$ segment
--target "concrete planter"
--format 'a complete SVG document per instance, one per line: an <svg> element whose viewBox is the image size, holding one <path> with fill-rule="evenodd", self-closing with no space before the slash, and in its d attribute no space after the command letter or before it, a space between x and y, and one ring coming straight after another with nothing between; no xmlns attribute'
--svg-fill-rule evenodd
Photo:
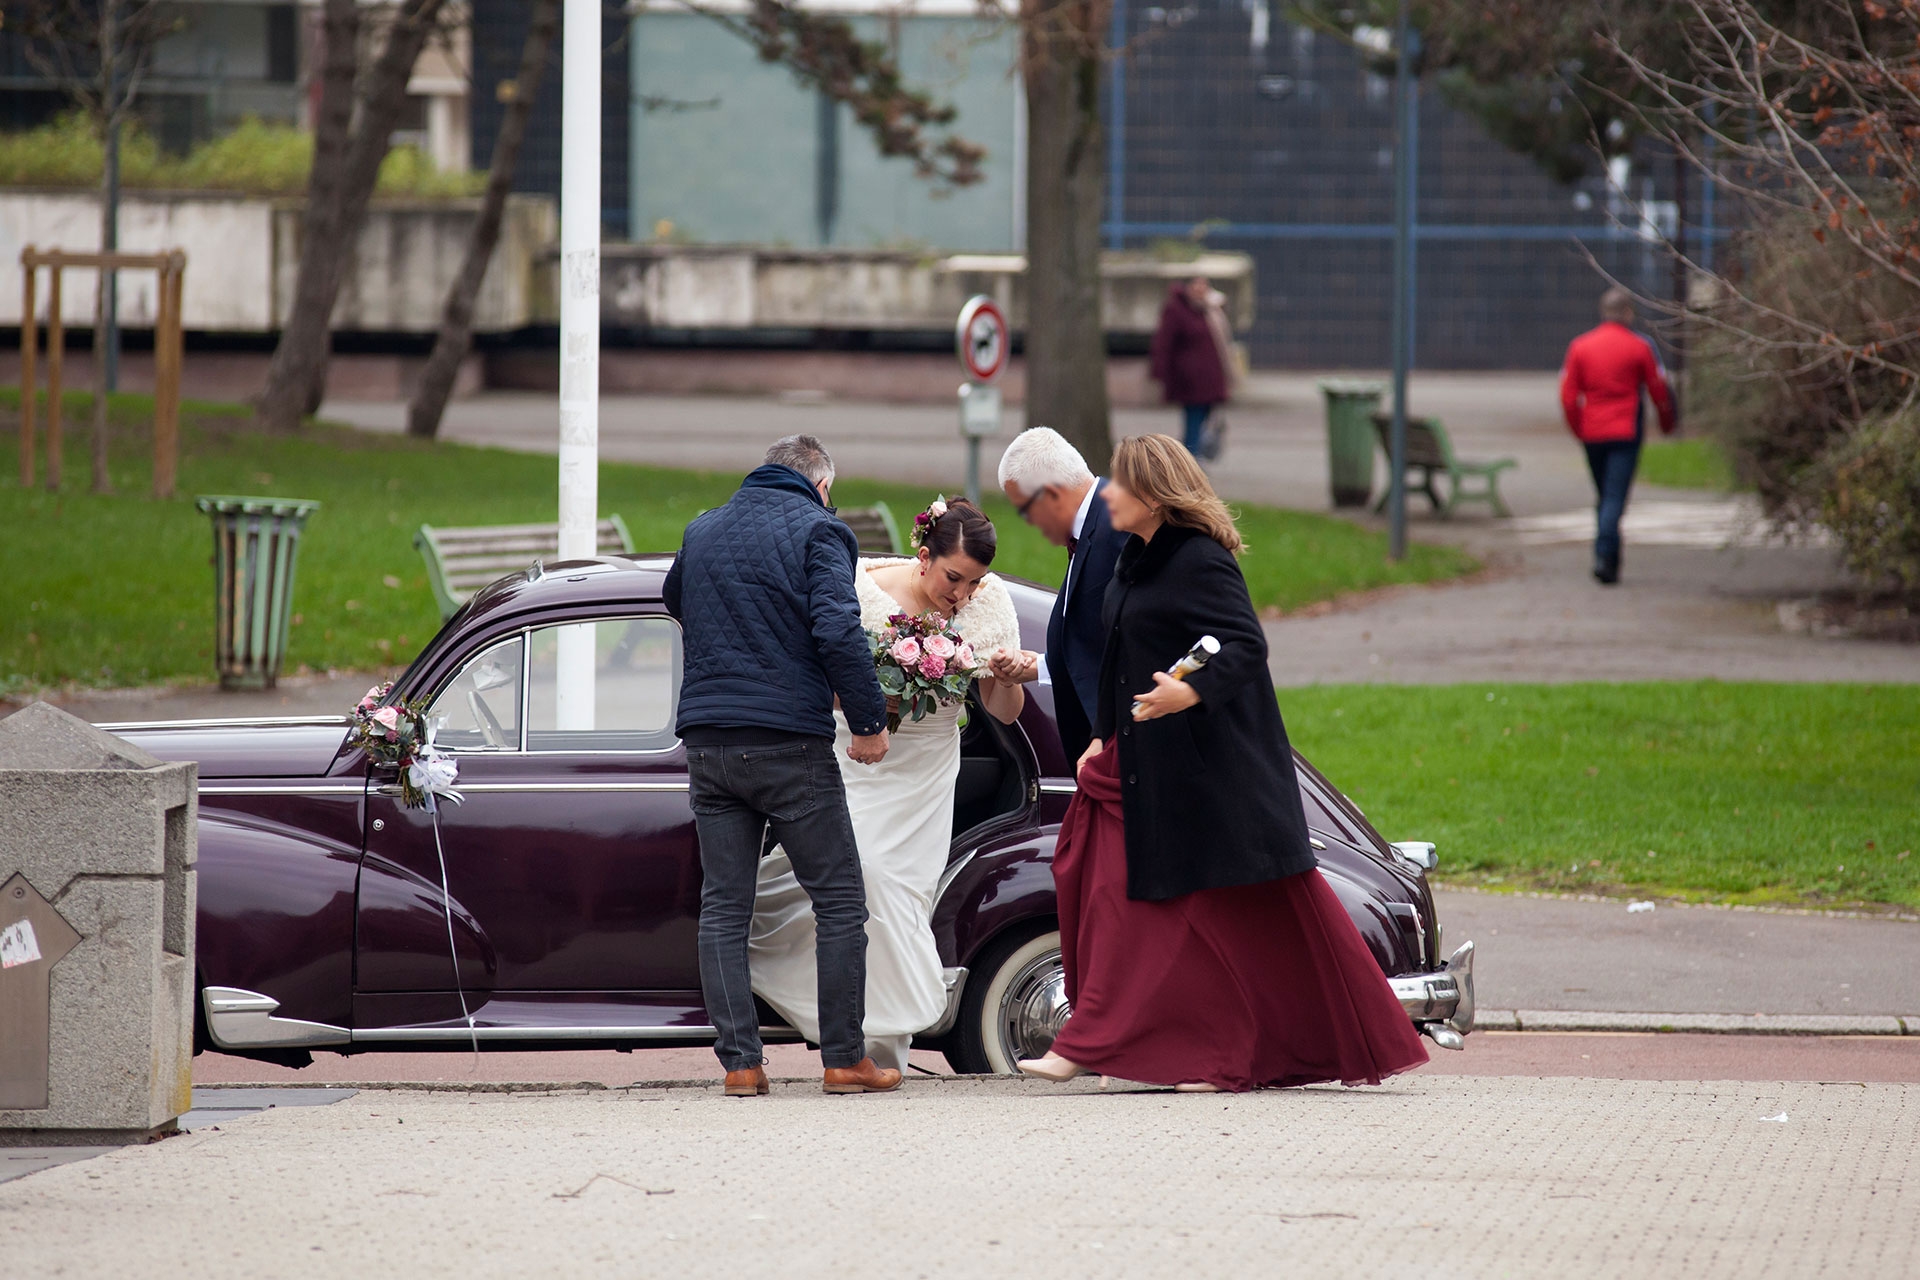
<svg viewBox="0 0 1920 1280"><path fill-rule="evenodd" d="M184 324L189 331L221 333L266 333L277 329L290 306L300 247L304 202L227 193L126 192L121 205L121 248L130 252L185 251ZM458 269L480 203L476 198L432 201L377 201L370 210L333 314L335 329L368 333L427 334L438 330L445 293ZM551 278L537 271L538 258L557 238L557 212L549 197L510 196L500 242L476 303L476 331L505 332L525 327L536 309L533 290ZM22 247L90 249L98 245L100 220L98 194L82 191L0 190L0 269L16 269ZM152 273L128 272L122 278L119 315L125 327L151 327L157 306ZM94 301L94 272L75 270L67 274L61 312L70 327L91 327ZM0 284L0 325L20 325L21 294L18 284Z"/></svg>

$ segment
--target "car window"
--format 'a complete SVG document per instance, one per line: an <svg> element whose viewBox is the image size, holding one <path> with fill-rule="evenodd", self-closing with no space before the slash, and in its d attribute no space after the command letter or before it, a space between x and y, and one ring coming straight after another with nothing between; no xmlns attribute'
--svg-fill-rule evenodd
<svg viewBox="0 0 1920 1280"><path fill-rule="evenodd" d="M523 665L523 640L517 636L490 647L471 660L434 700L429 711L430 720L437 723L437 744L460 751L499 750L520 750Z"/></svg>
<svg viewBox="0 0 1920 1280"><path fill-rule="evenodd" d="M663 617L609 619L539 629L530 633L528 751L648 751L669 749L677 743L673 728L681 675L681 635L677 622Z"/></svg>

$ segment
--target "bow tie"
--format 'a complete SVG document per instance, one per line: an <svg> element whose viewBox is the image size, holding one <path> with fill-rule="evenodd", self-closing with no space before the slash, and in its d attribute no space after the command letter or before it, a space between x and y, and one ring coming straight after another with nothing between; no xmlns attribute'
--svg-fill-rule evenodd
<svg viewBox="0 0 1920 1280"><path fill-rule="evenodd" d="M1070 535L1067 542L1067 548L1071 559L1077 551L1077 547L1079 539L1075 536Z"/></svg>

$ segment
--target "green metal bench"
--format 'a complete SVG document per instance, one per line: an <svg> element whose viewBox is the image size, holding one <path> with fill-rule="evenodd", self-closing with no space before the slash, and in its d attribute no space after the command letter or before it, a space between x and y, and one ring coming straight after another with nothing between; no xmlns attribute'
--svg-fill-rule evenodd
<svg viewBox="0 0 1920 1280"><path fill-rule="evenodd" d="M906 553L906 546L902 539L898 525L887 504L880 502L868 507L838 509L839 518L854 530L860 550L865 553L898 555Z"/></svg>
<svg viewBox="0 0 1920 1280"><path fill-rule="evenodd" d="M506 574L526 568L536 559L552 559L558 556L559 533L557 524L537 524L439 528L422 524L413 541L426 563L429 581L444 618L450 617L476 590ZM629 530L617 514L600 521L596 531L596 554L633 554L634 548Z"/></svg>
<svg viewBox="0 0 1920 1280"><path fill-rule="evenodd" d="M1487 502L1496 516L1506 517L1512 515L1498 493L1499 473L1518 465L1517 459L1503 458L1487 462L1466 462L1455 456L1447 433L1439 418L1408 418L1406 423L1405 462L1408 490L1423 493L1439 517L1450 517L1456 505L1465 501ZM1379 443L1391 469L1391 414L1377 412L1371 415ZM1443 499L1435 488L1435 475L1445 473L1449 480L1447 496ZM1372 509L1377 513L1385 510L1391 493L1391 484ZM1416 468L1422 473L1418 484L1412 478Z"/></svg>

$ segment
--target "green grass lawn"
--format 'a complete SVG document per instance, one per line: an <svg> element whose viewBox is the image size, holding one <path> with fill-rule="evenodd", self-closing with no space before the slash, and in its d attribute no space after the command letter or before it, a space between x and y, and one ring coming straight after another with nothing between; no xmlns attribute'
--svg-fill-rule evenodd
<svg viewBox="0 0 1920 1280"><path fill-rule="evenodd" d="M459 525L554 520L557 464L544 456L368 434L319 423L294 438L254 433L236 405L185 404L179 498L159 502L147 496L150 397L117 396L110 407L117 426L110 467L116 495L87 493L88 393L65 395L65 483L62 493L23 492L18 483L18 391L0 392L0 674L0 692L66 682L112 686L212 677L212 590L208 521L191 506L194 494L272 495L320 500L301 545L287 668L367 668L406 661L438 630L439 620L412 537L420 523ZM1251 549L1242 561L1255 599L1263 608L1291 609L1361 589L1457 576L1478 566L1455 548L1416 545L1398 566L1385 560L1383 537L1327 516L1246 506L1240 524ZM640 550L674 550L688 518L729 498L740 476L605 463L600 470L600 510L623 516ZM996 569L1042 581L1057 582L1065 560L994 494L986 504L1002 538ZM917 488L846 478L835 486L835 500L848 506L887 500L904 525L931 495Z"/></svg>
<svg viewBox="0 0 1920 1280"><path fill-rule="evenodd" d="M1730 491L1737 487L1731 465L1720 445L1714 440L1702 438L1683 438L1663 440L1649 440L1642 448L1637 477L1649 484L1679 488Z"/></svg>
<svg viewBox="0 0 1920 1280"><path fill-rule="evenodd" d="M1920 769L1915 752L1920 686L1693 683L1320 687L1281 690L1280 701L1294 744L1359 804L1388 839L1430 839L1439 845L1441 879L1506 888L1653 895L1745 903L1888 904L1920 910Z"/></svg>

